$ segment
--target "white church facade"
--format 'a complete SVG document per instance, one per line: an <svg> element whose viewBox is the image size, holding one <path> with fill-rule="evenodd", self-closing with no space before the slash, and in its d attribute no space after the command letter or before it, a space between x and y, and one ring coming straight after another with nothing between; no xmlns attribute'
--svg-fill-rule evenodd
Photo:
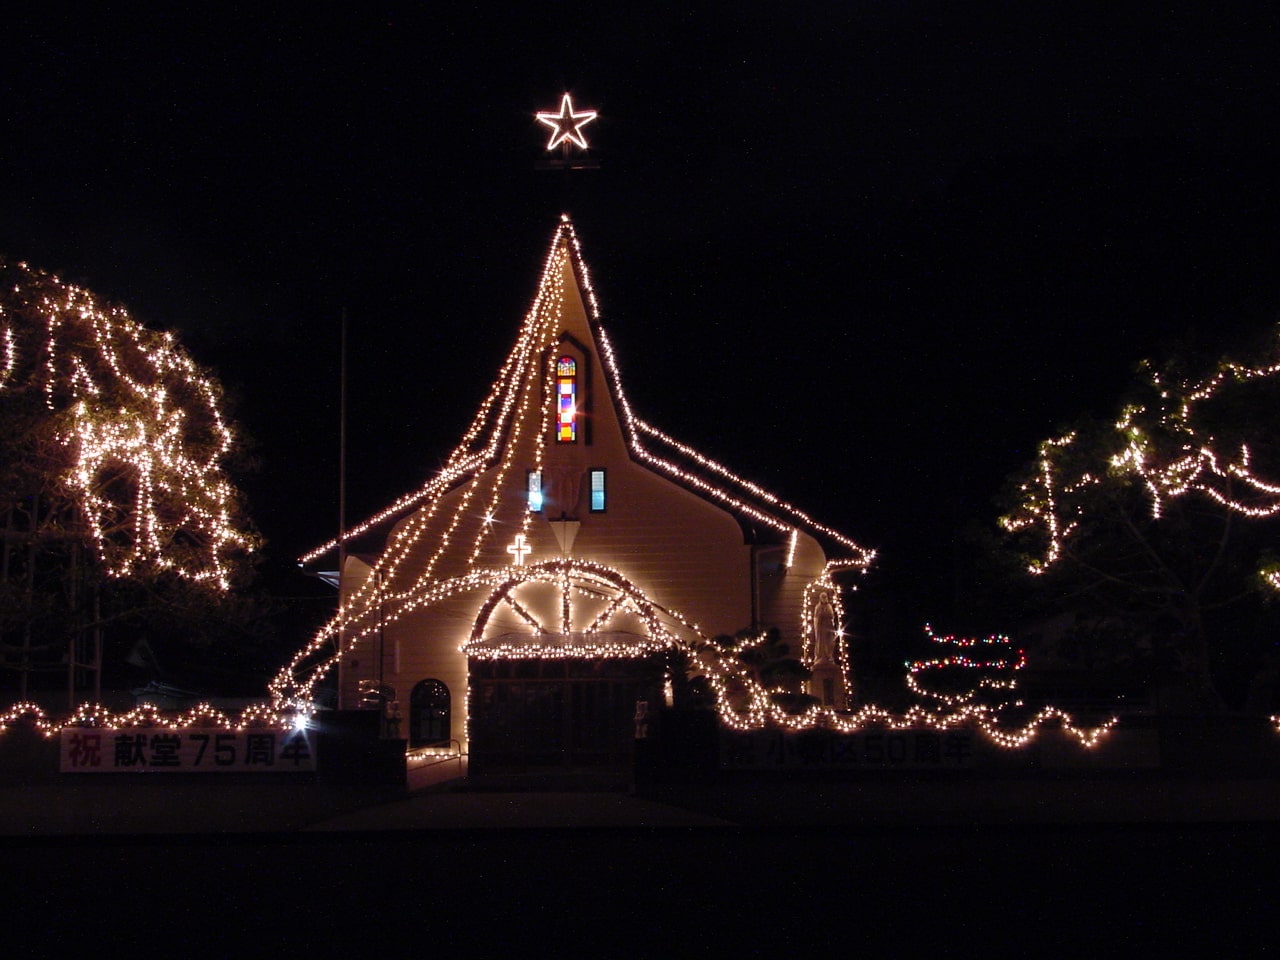
<svg viewBox="0 0 1280 960"><path fill-rule="evenodd" d="M380 553L348 555L342 575L340 613L275 683L278 698L312 697L319 684L337 682L340 705L354 708L375 691L401 709L400 734L414 747L445 743L496 763L585 765L619 762L639 714L656 713L695 689L729 726L813 724L851 708L842 594L873 553L640 419L628 404L572 224L564 217L556 228L536 295L513 347L471 426L438 475L355 532L390 529ZM763 676L759 658L742 655L753 640L717 641L744 630L771 629L804 668L779 679Z"/></svg>

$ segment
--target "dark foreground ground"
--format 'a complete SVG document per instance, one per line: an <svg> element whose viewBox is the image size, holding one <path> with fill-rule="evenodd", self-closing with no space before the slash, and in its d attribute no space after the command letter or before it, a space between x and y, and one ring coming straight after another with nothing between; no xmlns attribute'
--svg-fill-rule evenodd
<svg viewBox="0 0 1280 960"><path fill-rule="evenodd" d="M170 956L288 955L300 951L325 957L437 955L520 956L1146 956L1159 947L1174 956L1264 955L1273 952L1277 930L1280 782L1270 777L1218 779L1148 773L1132 776L868 778L837 783L759 781L646 788L641 793L491 789L455 784L404 792L311 783L115 782L66 781L0 790L7 899L4 940L15 957L136 952Z"/></svg>
<svg viewBox="0 0 1280 960"><path fill-rule="evenodd" d="M107 949L170 956L281 955L406 956L465 950L463 955L580 956L1149 956L1153 950L1175 948L1171 956L1266 955L1274 943L1277 831L1273 825L916 827L863 825L840 828L727 828L407 831L246 836L119 837L12 844L4 854L13 887L5 937L12 956L65 956Z"/></svg>

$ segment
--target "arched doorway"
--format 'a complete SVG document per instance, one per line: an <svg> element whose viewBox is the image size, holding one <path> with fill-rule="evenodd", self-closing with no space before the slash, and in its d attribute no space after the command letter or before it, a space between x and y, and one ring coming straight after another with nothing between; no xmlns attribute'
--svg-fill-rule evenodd
<svg viewBox="0 0 1280 960"><path fill-rule="evenodd" d="M411 691L410 702L410 728L409 747L414 748L447 741L451 739L451 697L447 685L436 679L426 679L417 683Z"/></svg>
<svg viewBox="0 0 1280 960"><path fill-rule="evenodd" d="M468 644L470 688L468 732L472 770L488 767L563 767L620 768L630 763L638 703L660 704L671 651L682 647L675 632L696 633L675 615L656 605L617 571L594 563L565 559L517 569L494 589L478 612Z"/></svg>

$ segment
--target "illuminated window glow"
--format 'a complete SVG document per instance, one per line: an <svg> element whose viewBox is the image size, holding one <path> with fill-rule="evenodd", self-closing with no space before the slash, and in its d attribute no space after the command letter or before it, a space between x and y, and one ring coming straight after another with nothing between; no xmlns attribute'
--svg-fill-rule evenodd
<svg viewBox="0 0 1280 960"><path fill-rule="evenodd" d="M590 470L589 478L590 488L590 512L604 512L606 508L606 471L602 468Z"/></svg>
<svg viewBox="0 0 1280 960"><path fill-rule="evenodd" d="M572 357L565 356L558 359L556 367L557 399L557 442L564 443L576 442L577 436L577 363Z"/></svg>
<svg viewBox="0 0 1280 960"><path fill-rule="evenodd" d="M537 470L528 470L527 475L527 492L528 508L530 512L542 512L543 506L542 473Z"/></svg>

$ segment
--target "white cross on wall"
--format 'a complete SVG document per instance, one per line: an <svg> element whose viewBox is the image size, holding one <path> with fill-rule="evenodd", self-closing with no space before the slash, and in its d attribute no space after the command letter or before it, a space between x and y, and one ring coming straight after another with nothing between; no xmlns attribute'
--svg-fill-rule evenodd
<svg viewBox="0 0 1280 960"><path fill-rule="evenodd" d="M506 551L513 556L513 563L517 566L523 566L525 558L528 554L532 552L532 548L528 545L524 534L518 534L511 545L506 548Z"/></svg>

